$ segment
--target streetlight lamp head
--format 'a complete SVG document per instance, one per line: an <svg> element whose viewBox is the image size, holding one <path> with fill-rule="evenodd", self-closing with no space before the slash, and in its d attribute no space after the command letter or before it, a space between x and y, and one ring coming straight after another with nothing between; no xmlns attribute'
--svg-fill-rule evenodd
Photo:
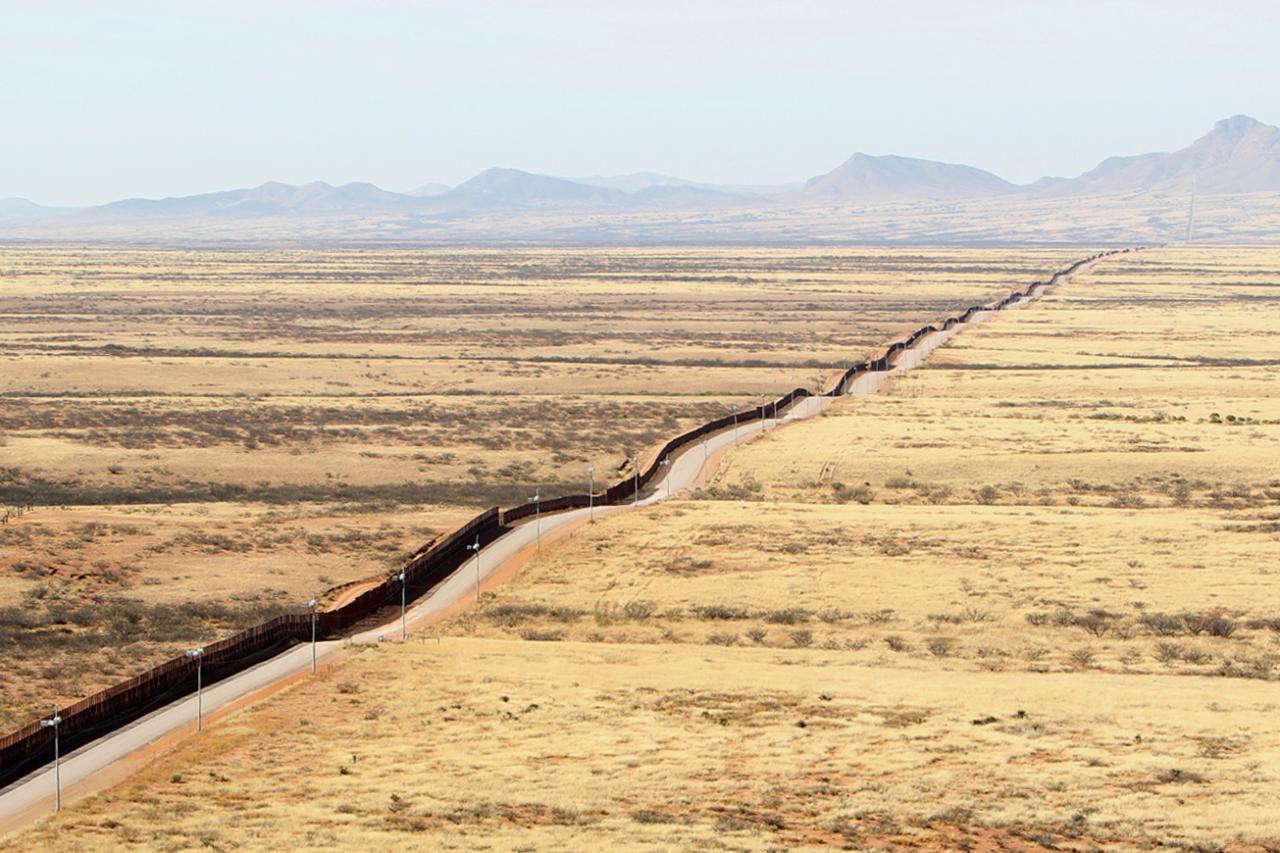
<svg viewBox="0 0 1280 853"><path fill-rule="evenodd" d="M203 646L195 649L186 651L185 653L187 657L192 658L198 658L203 656L204 652Z"/></svg>
<svg viewBox="0 0 1280 853"><path fill-rule="evenodd" d="M316 609L318 603L317 599L313 597L306 604L307 607L312 610Z"/></svg>
<svg viewBox="0 0 1280 853"><path fill-rule="evenodd" d="M61 719L60 715L55 715L53 718L39 720L41 727L51 727L59 725L62 720Z"/></svg>

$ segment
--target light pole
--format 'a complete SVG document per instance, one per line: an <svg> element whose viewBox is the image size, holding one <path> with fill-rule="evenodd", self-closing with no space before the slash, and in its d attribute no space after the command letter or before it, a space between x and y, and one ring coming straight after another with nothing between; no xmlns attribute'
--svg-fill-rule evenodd
<svg viewBox="0 0 1280 853"><path fill-rule="evenodd" d="M671 495L670 468L670 460L668 456L659 462L659 465L666 469L665 481L666 483L666 495L669 500Z"/></svg>
<svg viewBox="0 0 1280 853"><path fill-rule="evenodd" d="M730 405L726 407L731 411L733 419L733 431L735 445L738 438L738 414L735 406Z"/></svg>
<svg viewBox="0 0 1280 853"><path fill-rule="evenodd" d="M54 760L55 782L55 811L61 811L60 760L59 728L62 721L59 710L56 706L52 718L40 720L40 724L42 728L52 727L54 731Z"/></svg>
<svg viewBox="0 0 1280 853"><path fill-rule="evenodd" d="M475 552L475 594L476 602L479 603L480 597L480 540L477 534L474 544L466 546L468 550Z"/></svg>
<svg viewBox="0 0 1280 853"><path fill-rule="evenodd" d="M318 600L314 595L306 604L310 612L311 632L311 670L314 675L317 670L317 616Z"/></svg>
<svg viewBox="0 0 1280 853"><path fill-rule="evenodd" d="M529 498L528 501L535 504L535 522L536 550L540 551L540 487L535 491L535 495Z"/></svg>
<svg viewBox="0 0 1280 853"><path fill-rule="evenodd" d="M401 586L401 614L402 640L407 639L406 606L406 593L407 587L405 571L402 569L396 577Z"/></svg>
<svg viewBox="0 0 1280 853"><path fill-rule="evenodd" d="M757 394L758 404L760 411L761 432L765 430L766 424L767 410L764 403L764 393Z"/></svg>
<svg viewBox="0 0 1280 853"><path fill-rule="evenodd" d="M185 651L186 656L195 660L197 668L197 731L202 731L202 660L204 653L203 647L192 650Z"/></svg>
<svg viewBox="0 0 1280 853"><path fill-rule="evenodd" d="M708 463L708 438L703 435L701 442L704 453L704 457L702 465L702 471L705 485L706 479L706 471Z"/></svg>
<svg viewBox="0 0 1280 853"><path fill-rule="evenodd" d="M633 454L631 460L633 465L634 473L635 491L633 503L634 505L638 505L639 478L639 469L638 465L639 459L638 454Z"/></svg>
<svg viewBox="0 0 1280 853"><path fill-rule="evenodd" d="M587 472L589 480L589 522L593 521L594 509L594 466L587 468Z"/></svg>

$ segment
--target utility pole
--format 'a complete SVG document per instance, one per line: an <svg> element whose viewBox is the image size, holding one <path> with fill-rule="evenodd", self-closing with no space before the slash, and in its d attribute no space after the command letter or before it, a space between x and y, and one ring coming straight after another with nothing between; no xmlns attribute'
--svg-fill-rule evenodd
<svg viewBox="0 0 1280 853"><path fill-rule="evenodd" d="M195 660L197 668L197 731L202 731L202 660L204 653L203 647L185 652L186 656Z"/></svg>
<svg viewBox="0 0 1280 853"><path fill-rule="evenodd" d="M55 812L61 812L60 760L59 726L62 721L59 710L56 705L52 718L40 720L40 724L42 728L52 727L54 731L54 756L55 788Z"/></svg>

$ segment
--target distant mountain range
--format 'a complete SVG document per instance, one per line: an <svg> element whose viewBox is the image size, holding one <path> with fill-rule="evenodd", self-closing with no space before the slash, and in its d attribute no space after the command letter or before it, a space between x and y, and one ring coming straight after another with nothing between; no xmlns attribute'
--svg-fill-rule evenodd
<svg viewBox="0 0 1280 853"><path fill-rule="evenodd" d="M291 185L272 182L253 188L161 199L130 199L79 209L44 207L24 199L0 199L0 239L131 237L166 234L234 234L238 222L278 220L289 224L285 232L306 234L308 222L325 223L315 233L340 234L344 219L366 239L374 223L391 226L407 240L415 233L439 234L446 224L481 218L495 234L502 218L596 213L616 218L621 233L635 233L634 222L650 229L655 218L668 217L673 224L715 211L729 229L734 221L753 223L807 209L851 212L896 205L997 203L1016 206L1088 196L1189 195L1193 181L1203 195L1280 192L1280 130L1243 115L1218 122L1211 131L1185 148L1173 152L1109 158L1077 178L1045 178L1028 185L1016 185L981 169L914 158L857 153L831 171L801 183L766 186L708 184L651 172L571 178L536 174L510 168L490 168L460 185L426 184L404 193L387 191L368 183Z"/></svg>
<svg viewBox="0 0 1280 853"><path fill-rule="evenodd" d="M408 206L414 202L411 197L383 190L369 183L350 183L336 187L320 181L298 186L274 182L269 182L254 188L154 200L146 199L130 199L110 203L102 206L77 210L71 215L84 218L143 217L147 218L228 217L270 216L284 214L326 214L338 212L368 212Z"/></svg>
<svg viewBox="0 0 1280 853"><path fill-rule="evenodd" d="M431 197L440 195L450 190L451 186L441 183L427 183L408 191L406 195L417 197Z"/></svg>
<svg viewBox="0 0 1280 853"><path fill-rule="evenodd" d="M772 185L744 184L713 184L697 182L652 172L641 172L624 175L572 178L575 182L616 189L632 193L654 188L676 188L702 190L733 195L764 196L774 196L797 190L804 185L800 182Z"/></svg>
<svg viewBox="0 0 1280 853"><path fill-rule="evenodd" d="M1053 191L1096 194L1126 190L1160 191L1189 188L1194 177L1199 191L1207 194L1259 192L1280 190L1280 128L1267 125L1247 116L1239 115L1216 123L1213 130L1187 147L1171 153L1155 153L1106 159L1094 169L1075 179L1053 187Z"/></svg>
<svg viewBox="0 0 1280 853"><path fill-rule="evenodd" d="M624 204L630 194L620 190L586 184L563 178L534 174L510 168L491 168L437 197L439 203L446 207L473 209L486 209L510 207L582 206L612 207Z"/></svg>
<svg viewBox="0 0 1280 853"><path fill-rule="evenodd" d="M23 219L38 218L68 212L70 208L49 207L40 205L23 198L9 197L11 198L0 198L0 221L12 219Z"/></svg>
<svg viewBox="0 0 1280 853"><path fill-rule="evenodd" d="M816 203L847 204L862 204L888 201L937 200L982 197L1017 192L1020 188L991 173L972 167L897 156L874 156L858 153L832 171L808 180L800 194L802 199Z"/></svg>

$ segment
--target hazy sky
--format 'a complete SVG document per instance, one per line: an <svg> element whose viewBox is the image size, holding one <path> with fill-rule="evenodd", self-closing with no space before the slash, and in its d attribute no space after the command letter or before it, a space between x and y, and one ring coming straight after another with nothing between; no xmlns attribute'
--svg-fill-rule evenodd
<svg viewBox="0 0 1280 853"><path fill-rule="evenodd" d="M975 165L1021 182L1047 174L1076 175L1107 155L1179 148L1236 112L1280 124L1280 5L1273 2L925 2L701 0L613 2L344 2L271 0L161 3L0 1L0 196L23 196L47 204L88 204L124 197L179 195L262 183L365 180L399 191L430 181L457 183L495 164L566 176L652 170L710 182L794 182L831 169L855 151L901 154Z"/></svg>

